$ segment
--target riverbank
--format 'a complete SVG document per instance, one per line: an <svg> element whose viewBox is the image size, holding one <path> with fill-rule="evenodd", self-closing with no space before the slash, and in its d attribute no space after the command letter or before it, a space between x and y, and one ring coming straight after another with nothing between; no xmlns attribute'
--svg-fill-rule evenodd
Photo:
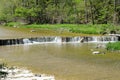
<svg viewBox="0 0 120 80"><path fill-rule="evenodd" d="M24 24L17 22L11 22L4 25L6 26L13 27L26 28L37 29L44 30L48 30L57 31L58 34L59 32L59 34L63 32L68 32L76 34L76 33L80 34L84 34L91 35L89 34L97 35L101 34L104 35L102 34L115 33L119 33L120 29L119 26L114 25L110 24L94 24L96 25L88 24Z"/></svg>
<svg viewBox="0 0 120 80"><path fill-rule="evenodd" d="M98 34L87 34L79 33L75 33L68 31L64 31L66 30L60 31L59 29L53 30L49 29L37 28L33 28L19 27L12 27L0 26L0 39L10 39L25 38L37 37L44 36L58 36L67 37L71 36L69 37L76 36L91 36L95 35L93 36L97 35L98 37Z"/></svg>

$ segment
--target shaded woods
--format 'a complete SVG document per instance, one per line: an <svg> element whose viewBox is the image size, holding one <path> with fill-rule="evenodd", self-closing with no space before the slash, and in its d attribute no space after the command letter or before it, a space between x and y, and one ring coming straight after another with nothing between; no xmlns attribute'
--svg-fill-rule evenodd
<svg viewBox="0 0 120 80"><path fill-rule="evenodd" d="M16 21L20 20L28 22L30 24L34 23L45 24L65 23L70 24L68 23L75 24L85 24L89 23L96 24L105 24L110 23L119 24L120 20L120 0L0 0L0 21L8 22L12 21Z"/></svg>

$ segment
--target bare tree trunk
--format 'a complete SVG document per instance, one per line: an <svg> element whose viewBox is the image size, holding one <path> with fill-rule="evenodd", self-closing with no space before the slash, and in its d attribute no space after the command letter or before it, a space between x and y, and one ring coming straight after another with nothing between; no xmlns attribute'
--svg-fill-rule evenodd
<svg viewBox="0 0 120 80"><path fill-rule="evenodd" d="M40 4L39 3L39 0L36 0L36 5Z"/></svg>
<svg viewBox="0 0 120 80"><path fill-rule="evenodd" d="M116 24L116 14L117 16L116 7L116 0L114 0L114 12L113 19L113 23Z"/></svg>
<svg viewBox="0 0 120 80"><path fill-rule="evenodd" d="M60 24L62 23L62 16L58 16L57 23Z"/></svg>
<svg viewBox="0 0 120 80"><path fill-rule="evenodd" d="M84 0L85 8L85 23L88 23L88 15L87 4L87 0Z"/></svg>
<svg viewBox="0 0 120 80"><path fill-rule="evenodd" d="M52 23L53 25L55 21L55 17L53 15L52 19Z"/></svg>
<svg viewBox="0 0 120 80"><path fill-rule="evenodd" d="M119 0L114 0L114 13L113 18L113 22L115 25L119 24L119 11L117 10L117 6L119 6L119 2L120 2Z"/></svg>
<svg viewBox="0 0 120 80"><path fill-rule="evenodd" d="M94 15L92 7L93 8L92 2L93 1L89 0L90 6L91 16L92 24L95 24L94 19Z"/></svg>

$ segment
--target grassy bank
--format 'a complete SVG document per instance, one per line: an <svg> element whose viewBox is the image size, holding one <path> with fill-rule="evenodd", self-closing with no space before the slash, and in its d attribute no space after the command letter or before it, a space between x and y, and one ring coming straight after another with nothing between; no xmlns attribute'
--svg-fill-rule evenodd
<svg viewBox="0 0 120 80"><path fill-rule="evenodd" d="M9 22L11 23L7 23L6 26L14 27L29 28L45 29L50 30L54 30L54 31L58 30L60 32L64 31L69 32L75 33L90 34L99 34L110 33L111 31L115 31L119 32L120 28L117 26L116 26L109 24L98 24L94 25L90 24L34 24L26 25L16 22Z"/></svg>

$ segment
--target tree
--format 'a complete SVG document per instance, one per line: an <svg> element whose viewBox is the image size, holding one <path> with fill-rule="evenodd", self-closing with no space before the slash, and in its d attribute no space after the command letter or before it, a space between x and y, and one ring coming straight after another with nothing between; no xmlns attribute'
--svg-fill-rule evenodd
<svg viewBox="0 0 120 80"><path fill-rule="evenodd" d="M120 20L120 16L119 18L120 14L120 0L114 0L114 12L113 23L115 24L119 24Z"/></svg>
<svg viewBox="0 0 120 80"><path fill-rule="evenodd" d="M85 23L88 23L88 3L87 5L88 0L84 0L85 8Z"/></svg>
<svg viewBox="0 0 120 80"><path fill-rule="evenodd" d="M61 23L86 24L84 23L101 24L106 24L110 23L119 24L120 20L120 0L0 0L0 20L3 21L7 22L12 21L17 21L17 19L23 19L29 23L30 24L34 23L43 24L47 23L52 24Z"/></svg>

